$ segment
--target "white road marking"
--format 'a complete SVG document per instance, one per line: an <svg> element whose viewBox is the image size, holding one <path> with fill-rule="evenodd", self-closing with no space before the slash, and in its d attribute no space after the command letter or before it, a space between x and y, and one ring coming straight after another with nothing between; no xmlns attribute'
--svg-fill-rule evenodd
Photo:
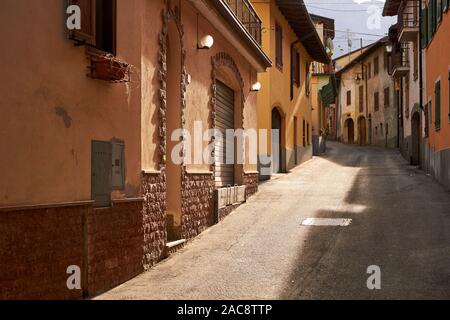
<svg viewBox="0 0 450 320"><path fill-rule="evenodd" d="M335 218L306 218L302 223L303 226L340 226L345 227L350 225L352 221L352 219Z"/></svg>

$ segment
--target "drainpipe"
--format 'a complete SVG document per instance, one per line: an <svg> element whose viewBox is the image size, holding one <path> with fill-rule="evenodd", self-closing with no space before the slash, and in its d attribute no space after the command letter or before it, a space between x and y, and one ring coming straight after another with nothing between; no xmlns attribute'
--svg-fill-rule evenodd
<svg viewBox="0 0 450 320"><path fill-rule="evenodd" d="M423 113L424 111L425 113L424 102L424 96L423 91L424 87L423 80L423 62L422 39L423 39L422 30L423 24L424 22L422 18L422 7L421 2L422 1L418 0L419 10L419 42L418 40L419 46L419 81L420 107ZM422 130L420 130L419 135L419 166L421 166L422 168L421 153L422 149L425 149L421 146L422 136ZM420 116L419 118L420 124L419 128L422 128L422 121ZM427 126L428 124L424 125Z"/></svg>
<svg viewBox="0 0 450 320"><path fill-rule="evenodd" d="M423 97L424 99L423 88L423 61L422 40L423 36L422 33L422 29L424 21L422 19L422 9L421 2L422 1L418 0L419 4L419 31L420 29L419 36L419 76L420 96L420 107L424 112L424 104Z"/></svg>

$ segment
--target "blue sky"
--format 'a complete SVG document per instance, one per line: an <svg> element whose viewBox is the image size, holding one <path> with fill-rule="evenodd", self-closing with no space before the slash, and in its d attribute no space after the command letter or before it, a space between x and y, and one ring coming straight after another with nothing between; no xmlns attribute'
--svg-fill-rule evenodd
<svg viewBox="0 0 450 320"><path fill-rule="evenodd" d="M387 34L389 27L397 21L396 17L381 17L381 12L384 6L384 0L304 0L309 12L319 15L335 19L336 36L334 41L335 51L334 58L349 52L348 42L348 38L351 38L352 46L352 50L360 48L361 38L363 39L363 47L376 41Z"/></svg>

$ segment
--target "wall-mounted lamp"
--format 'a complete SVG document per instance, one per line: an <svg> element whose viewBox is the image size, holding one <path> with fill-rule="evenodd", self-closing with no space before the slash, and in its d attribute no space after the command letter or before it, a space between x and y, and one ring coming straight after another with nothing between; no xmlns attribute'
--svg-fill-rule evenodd
<svg viewBox="0 0 450 320"><path fill-rule="evenodd" d="M206 35L199 40L198 49L211 49L214 44L214 38L210 35Z"/></svg>
<svg viewBox="0 0 450 320"><path fill-rule="evenodd" d="M386 47L386 52L388 53L392 53L393 49L393 47L392 43L388 42L390 43L387 43L385 49Z"/></svg>
<svg viewBox="0 0 450 320"><path fill-rule="evenodd" d="M257 82L253 84L251 88L252 93L253 92L257 92L261 90L262 86L260 82Z"/></svg>

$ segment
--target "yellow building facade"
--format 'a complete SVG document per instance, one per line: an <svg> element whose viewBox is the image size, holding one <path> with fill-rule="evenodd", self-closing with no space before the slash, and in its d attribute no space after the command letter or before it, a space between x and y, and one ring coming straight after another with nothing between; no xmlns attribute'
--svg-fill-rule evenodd
<svg viewBox="0 0 450 320"><path fill-rule="evenodd" d="M313 61L329 62L326 52L309 15L302 1L294 1L288 4L281 4L274 0L253 0L252 4L263 22L262 47L265 52L274 63L273 67L267 72L258 75L258 81L263 85L257 96L258 116L258 128L267 130L267 148L260 144L259 153L260 164L259 162L260 180L268 179L272 173L286 172L312 157L312 101L310 66Z"/></svg>

